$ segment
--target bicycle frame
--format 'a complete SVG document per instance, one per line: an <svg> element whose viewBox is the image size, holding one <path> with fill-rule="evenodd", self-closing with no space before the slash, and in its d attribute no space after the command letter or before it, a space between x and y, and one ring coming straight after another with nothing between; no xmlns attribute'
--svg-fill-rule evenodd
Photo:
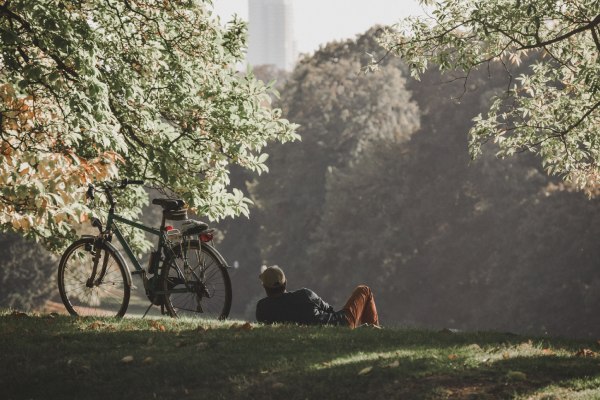
<svg viewBox="0 0 600 400"><path fill-rule="evenodd" d="M120 222L133 227L157 236L159 236L158 249L162 248L165 242L164 227L156 229L128 219L109 211L106 228L106 232L114 234L121 245L125 253L132 263L136 273L142 273L144 270L128 243L119 229L115 222ZM160 260L155 260L153 261L157 262Z"/></svg>
<svg viewBox="0 0 600 400"><path fill-rule="evenodd" d="M114 234L121 245L127 256L133 264L135 271L129 271L133 274L141 274L144 279L145 286L147 282L144 275L146 272L138 261L131 248L115 222L120 222L154 235L159 236L158 249L164 249L167 240L165 235L164 220L159 229L149 227L138 222L130 220L114 213L114 211L111 207L108 214L106 230L102 233L109 236L108 240L110 243L110 235ZM170 293L185 293L188 289L175 289L168 292L160 291L155 286L149 288L154 294L158 295ZM158 257L150 260L156 265L151 265L149 269L153 270L158 272L158 267L161 259ZM179 266L175 265L179 276L183 276L183 272L180 270ZM100 275L102 280L106 266L103 265ZM154 285L159 284L155 280ZM183 261L187 264L187 259ZM198 280L200 279L196 276Z"/></svg>

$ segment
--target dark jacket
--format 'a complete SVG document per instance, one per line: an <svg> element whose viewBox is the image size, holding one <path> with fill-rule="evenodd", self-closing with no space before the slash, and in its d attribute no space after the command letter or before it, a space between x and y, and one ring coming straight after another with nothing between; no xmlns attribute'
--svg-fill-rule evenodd
<svg viewBox="0 0 600 400"><path fill-rule="evenodd" d="M342 325L348 324L343 310L335 312L332 306L323 301L319 296L309 289L304 288L291 292L285 292L279 296L262 298L257 304L256 311L256 318L258 322L270 324L273 323L295 323L307 325L319 324Z"/></svg>

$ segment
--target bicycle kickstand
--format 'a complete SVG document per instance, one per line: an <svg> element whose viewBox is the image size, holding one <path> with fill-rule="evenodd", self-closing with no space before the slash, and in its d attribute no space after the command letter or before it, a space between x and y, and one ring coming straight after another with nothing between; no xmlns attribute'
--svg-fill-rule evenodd
<svg viewBox="0 0 600 400"><path fill-rule="evenodd" d="M153 305L152 301L149 306L143 315L142 318L143 319L147 314Z"/></svg>

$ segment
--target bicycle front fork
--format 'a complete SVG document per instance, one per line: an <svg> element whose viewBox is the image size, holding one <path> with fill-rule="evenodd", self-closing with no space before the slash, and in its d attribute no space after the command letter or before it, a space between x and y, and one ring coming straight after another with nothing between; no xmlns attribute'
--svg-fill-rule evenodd
<svg viewBox="0 0 600 400"><path fill-rule="evenodd" d="M86 285L88 288L92 288L95 286L99 286L104 278L106 273L109 257L109 252L104 250L104 256L102 262L102 264L98 278L96 280L96 275L98 271L98 265L100 261L104 247L104 238L99 237L95 239L94 244L86 244L86 250L90 252L94 257L93 262L93 266L92 271L90 277L86 280Z"/></svg>

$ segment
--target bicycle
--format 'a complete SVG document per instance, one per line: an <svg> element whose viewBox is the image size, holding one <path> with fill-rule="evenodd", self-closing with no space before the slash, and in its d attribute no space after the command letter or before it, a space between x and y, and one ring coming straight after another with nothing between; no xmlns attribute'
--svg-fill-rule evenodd
<svg viewBox="0 0 600 400"><path fill-rule="evenodd" d="M205 318L226 319L231 307L232 293L227 262L211 244L214 231L202 222L188 219L184 200L160 198L152 200L152 204L162 206L162 223L158 229L124 218L116 213L116 202L112 191L124 189L129 185L143 185L143 181L126 179L119 182L111 182L100 184L110 205L105 228L99 218L92 218L92 225L100 230L98 235L84 235L65 250L58 267L58 285L61 298L68 312L76 316L88 316L97 315L123 317L129 304L133 275L140 275L150 304L143 318L154 305L161 307L161 313L172 317L185 316L197 316ZM147 271L143 268L118 227L117 222L142 230L158 237L157 248L151 252ZM135 269L130 271L123 254L111 243L114 235ZM88 199L94 200L96 188L90 183L86 195ZM175 229L165 223L170 220L183 222L181 229Z"/></svg>

